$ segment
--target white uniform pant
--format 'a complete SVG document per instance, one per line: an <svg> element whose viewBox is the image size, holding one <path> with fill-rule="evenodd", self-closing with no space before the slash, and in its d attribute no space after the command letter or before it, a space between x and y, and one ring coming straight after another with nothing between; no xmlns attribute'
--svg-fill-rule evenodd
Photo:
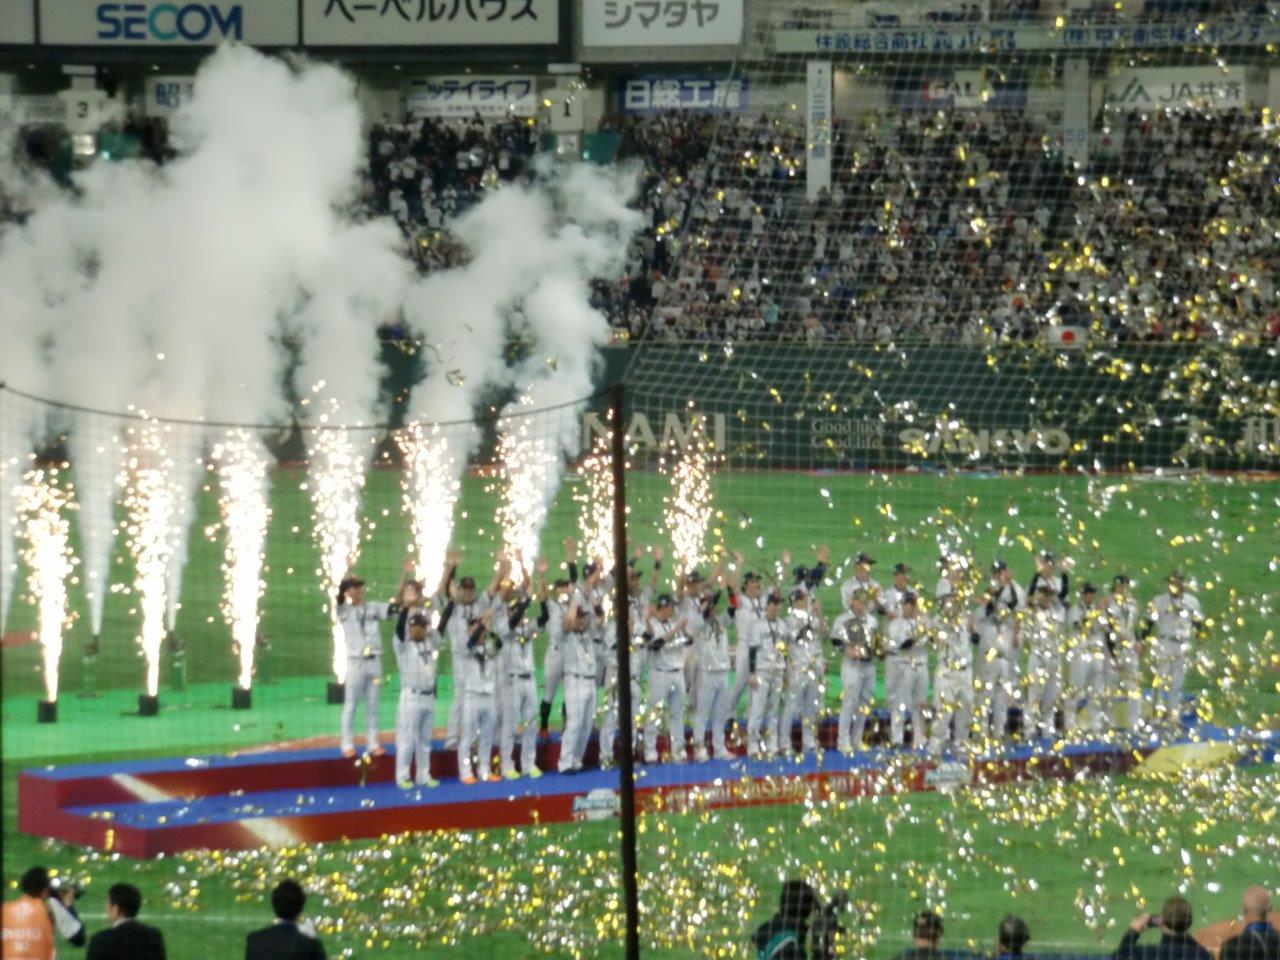
<svg viewBox="0 0 1280 960"><path fill-rule="evenodd" d="M977 674L981 691L981 709L989 721L989 732L992 737L1002 739L1005 735L1008 723L1008 714L1016 672L1015 664L998 647L985 647L979 653Z"/></svg>
<svg viewBox="0 0 1280 960"><path fill-rule="evenodd" d="M593 651L595 667L595 679L597 688L604 686L609 665L613 654L602 640L593 640Z"/></svg>
<svg viewBox="0 0 1280 960"><path fill-rule="evenodd" d="M1157 638L1154 645L1154 669L1153 686L1157 715L1169 723L1177 724L1180 720L1186 675L1186 663L1187 649L1181 641L1173 639Z"/></svg>
<svg viewBox="0 0 1280 960"><path fill-rule="evenodd" d="M758 683L755 687L748 687L749 692L747 722L747 744L749 757L759 755L762 751L772 756L777 754L779 745L779 713L783 682L782 672L758 672L756 676Z"/></svg>
<svg viewBox="0 0 1280 960"><path fill-rule="evenodd" d="M809 753L815 749L817 740L817 729L822 693L819 678L808 670L790 669L787 678L787 698L781 722L780 735L784 751L790 751L793 725L798 718L801 724L802 752Z"/></svg>
<svg viewBox="0 0 1280 960"><path fill-rule="evenodd" d="M866 724L873 699L876 676L874 661L851 660L843 656L841 662L842 696L836 747L843 753L853 753L861 748Z"/></svg>
<svg viewBox="0 0 1280 960"><path fill-rule="evenodd" d="M1078 652L1068 658L1067 673L1067 691L1063 708L1066 729L1069 734L1081 730L1093 734L1101 733L1105 723L1105 707L1110 703L1107 691L1109 680L1106 655L1100 652Z"/></svg>
<svg viewBox="0 0 1280 960"><path fill-rule="evenodd" d="M341 718L341 747L344 751L354 749L354 721L357 704L363 700L365 705L366 735L366 748L371 749L378 745L379 710L382 668L380 657L366 658L349 658L347 662L347 674L344 686L344 700Z"/></svg>
<svg viewBox="0 0 1280 960"><path fill-rule="evenodd" d="M495 693L479 693L473 691L466 693L462 715L462 735L457 752L460 778L469 778L477 776L482 779L492 775L492 758L497 708L497 699ZM475 765L472 759L472 749L475 748Z"/></svg>
<svg viewBox="0 0 1280 960"><path fill-rule="evenodd" d="M647 760L656 761L660 716L664 716L667 724L672 760L678 762L686 759L684 712L686 692L683 666L673 670L663 669L655 665L651 668L645 727L645 752Z"/></svg>
<svg viewBox="0 0 1280 960"><path fill-rule="evenodd" d="M696 751L706 750L706 735L710 729L712 751L717 758L726 758L728 754L725 738L725 727L729 715L730 695L727 670L699 667L693 726L694 747Z"/></svg>
<svg viewBox="0 0 1280 960"><path fill-rule="evenodd" d="M1042 735L1051 737L1054 733L1054 717L1061 697L1062 687L1062 668L1060 655L1055 652L1033 650L1028 657L1026 679L1026 697L1023 707L1023 735L1029 739Z"/></svg>
<svg viewBox="0 0 1280 960"><path fill-rule="evenodd" d="M396 718L395 765L397 782L409 782L411 761L416 772L413 780L422 785L430 776L430 763L434 725L435 703L435 694L402 689L399 696Z"/></svg>
<svg viewBox="0 0 1280 960"><path fill-rule="evenodd" d="M510 676L503 687L500 697L501 722L499 740L501 764L503 773L513 772L516 768L513 751L518 736L520 746L521 768L527 775L535 766L538 711L539 703L537 695L536 681L532 677Z"/></svg>
<svg viewBox="0 0 1280 960"><path fill-rule="evenodd" d="M615 677L606 693L604 710L599 735L599 749L602 762L612 761L614 754L614 744L619 731L619 700ZM633 716L632 735L643 727L640 718L643 714L643 704L640 685L637 678L631 681L631 707Z"/></svg>
<svg viewBox="0 0 1280 960"><path fill-rule="evenodd" d="M920 747L924 746L924 713L928 692L928 675L927 660L914 656L897 654L886 657L885 685L886 699L890 713L890 741L893 746L905 746L905 723L907 716L911 717L914 745Z"/></svg>
<svg viewBox="0 0 1280 960"><path fill-rule="evenodd" d="M939 665L934 680L935 710L930 739L930 748L936 752L948 741L953 747L969 740L971 729L975 697L972 669Z"/></svg>
<svg viewBox="0 0 1280 960"><path fill-rule="evenodd" d="M1142 698L1139 659L1135 649L1123 649L1106 662L1107 686L1111 699L1110 707L1113 726L1118 729L1126 729L1132 733L1138 732L1142 723ZM1124 713L1123 721L1121 715L1122 709Z"/></svg>
<svg viewBox="0 0 1280 960"><path fill-rule="evenodd" d="M561 644L553 639L548 645L544 662L544 681L543 702L551 703L562 682L564 675L563 664L563 654Z"/></svg>
<svg viewBox="0 0 1280 960"><path fill-rule="evenodd" d="M747 690L749 678L749 661L748 657L749 645L744 641L740 640L735 649L734 660L734 671L735 681L729 696L729 714L736 718L739 712L739 707L743 694Z"/></svg>
<svg viewBox="0 0 1280 960"><path fill-rule="evenodd" d="M563 676L566 717L562 736L558 769L562 772L581 769L584 753L589 740L595 713L597 693L593 674L587 676L567 673Z"/></svg>

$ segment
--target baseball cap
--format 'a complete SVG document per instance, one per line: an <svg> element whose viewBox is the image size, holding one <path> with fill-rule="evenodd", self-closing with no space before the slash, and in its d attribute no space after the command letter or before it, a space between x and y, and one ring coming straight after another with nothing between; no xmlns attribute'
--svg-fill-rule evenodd
<svg viewBox="0 0 1280 960"><path fill-rule="evenodd" d="M1039 555L1039 560L1046 562L1051 562L1055 560L1055 555L1052 551L1044 550Z"/></svg>
<svg viewBox="0 0 1280 960"><path fill-rule="evenodd" d="M674 606L673 598L668 594L663 594L657 598L655 606L659 608Z"/></svg>
<svg viewBox="0 0 1280 960"><path fill-rule="evenodd" d="M747 571L743 577L743 583L757 581L761 579L757 573L753 571Z"/></svg>
<svg viewBox="0 0 1280 960"><path fill-rule="evenodd" d="M992 572L998 573L1008 569L1007 563L1002 559L997 559L992 565Z"/></svg>
<svg viewBox="0 0 1280 960"><path fill-rule="evenodd" d="M908 603L916 603L918 599L918 595L914 592L910 591L905 591L901 597L901 603L905 604Z"/></svg>
<svg viewBox="0 0 1280 960"><path fill-rule="evenodd" d="M769 594L766 599L766 604L779 604L781 601L781 597L776 591Z"/></svg>
<svg viewBox="0 0 1280 960"><path fill-rule="evenodd" d="M1093 594L1097 592L1095 585L1091 582L1087 581L1082 584L1080 591L1081 594Z"/></svg>
<svg viewBox="0 0 1280 960"><path fill-rule="evenodd" d="M418 613L409 618L409 624L412 626L426 626L430 623L428 619L423 613Z"/></svg>
<svg viewBox="0 0 1280 960"><path fill-rule="evenodd" d="M704 582L704 576L697 570L692 570L686 575L686 583L699 583Z"/></svg>
<svg viewBox="0 0 1280 960"><path fill-rule="evenodd" d="M1121 574L1117 574L1112 581L1113 586L1129 585L1131 583L1131 579L1127 575Z"/></svg>
<svg viewBox="0 0 1280 960"><path fill-rule="evenodd" d="M899 562L894 565L893 570L893 574L907 574L911 570L910 565L904 562Z"/></svg>
<svg viewBox="0 0 1280 960"><path fill-rule="evenodd" d="M474 589L476 585L474 578L470 576L465 576L460 579L459 584L460 588L469 588Z"/></svg>
<svg viewBox="0 0 1280 960"><path fill-rule="evenodd" d="M1037 589L1037 593L1046 594L1056 594L1057 590L1051 585L1047 583L1041 583Z"/></svg>
<svg viewBox="0 0 1280 960"><path fill-rule="evenodd" d="M875 564L876 562L870 555L865 552L860 552L857 556L855 562L858 564L870 566Z"/></svg>
<svg viewBox="0 0 1280 960"><path fill-rule="evenodd" d="M344 578L340 581L339 588L339 592L343 592L351 588L358 587L362 587L366 584L363 579L357 576Z"/></svg>
<svg viewBox="0 0 1280 960"><path fill-rule="evenodd" d="M864 589L857 589L851 592L850 597L851 600L856 599L864 603L868 602L870 598L870 595L868 591Z"/></svg>
<svg viewBox="0 0 1280 960"><path fill-rule="evenodd" d="M807 592L800 588L796 588L791 592L790 597L791 602L795 602L807 598Z"/></svg>
<svg viewBox="0 0 1280 960"><path fill-rule="evenodd" d="M1178 581L1180 582L1185 580L1185 575L1180 569L1175 569L1170 572L1166 578L1167 581Z"/></svg>
<svg viewBox="0 0 1280 960"><path fill-rule="evenodd" d="M599 563L592 561L586 564L583 571L585 577L589 577L595 574L599 569Z"/></svg>

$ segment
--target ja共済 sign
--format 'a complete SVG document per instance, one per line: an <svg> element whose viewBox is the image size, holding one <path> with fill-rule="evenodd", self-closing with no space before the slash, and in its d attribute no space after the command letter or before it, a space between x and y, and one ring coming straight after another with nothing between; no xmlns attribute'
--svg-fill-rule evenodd
<svg viewBox="0 0 1280 960"><path fill-rule="evenodd" d="M1109 106L1130 111L1155 110L1165 108L1200 108L1212 110L1226 110L1246 106L1243 72L1228 72L1215 67L1141 68L1125 70L1107 80L1106 101Z"/></svg>

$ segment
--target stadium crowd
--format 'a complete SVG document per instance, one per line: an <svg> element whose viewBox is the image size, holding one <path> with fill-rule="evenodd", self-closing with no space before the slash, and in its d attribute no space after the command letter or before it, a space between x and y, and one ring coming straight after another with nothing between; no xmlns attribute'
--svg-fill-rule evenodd
<svg viewBox="0 0 1280 960"><path fill-rule="evenodd" d="M89 938L74 906L85 891L74 884L56 882L45 867L28 868L17 883L18 896L3 905L3 960L55 960L59 940L81 947L87 943L86 960L165 960L167 955L162 931L140 920L142 892L131 883L114 883L106 893L106 917L110 924ZM1139 956L1163 960L1278 960L1280 956L1280 915L1273 911L1269 890L1258 884L1242 892L1240 917L1192 930L1194 914L1191 904L1179 894L1166 898L1158 915L1140 912L1129 925L1112 956L1114 960L1132 960ZM812 886L803 880L789 880L782 885L778 910L749 937L760 960L831 960L842 953L843 915L850 904L843 894L824 904ZM269 897L274 922L246 935L244 960L323 960L326 956L314 918L303 916L308 894L296 880L287 878L276 883ZM940 950L945 925L941 914L928 908L915 915L910 924L911 946L899 953L896 960L940 960L944 957L1007 960L1037 955L1030 927L1024 919L1009 913L999 921L990 950ZM1137 941L1150 930L1159 930L1160 940L1142 947Z"/></svg>
<svg viewBox="0 0 1280 960"><path fill-rule="evenodd" d="M832 188L812 203L805 199L803 125L771 115L727 119L694 112L615 118L608 127L619 136L617 159L635 161L641 170L637 203L647 227L635 240L624 278L594 284L594 300L623 338L885 342L904 339L977 342L992 338L1033 339L1051 323L1082 327L1118 340L1280 336L1279 255L1268 223L1269 160L1275 133L1242 110L1108 116L1092 170L1067 173L1054 133L1019 110L897 111L835 126ZM372 131L369 210L394 216L410 236L424 270L456 264L466 253L448 239L447 221L496 185L530 176L537 129L526 120L487 123L477 118L464 126L429 120Z"/></svg>

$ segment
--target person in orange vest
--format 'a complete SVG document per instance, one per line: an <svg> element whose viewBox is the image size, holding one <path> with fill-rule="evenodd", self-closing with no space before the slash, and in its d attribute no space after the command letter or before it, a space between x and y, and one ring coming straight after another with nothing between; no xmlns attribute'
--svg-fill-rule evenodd
<svg viewBox="0 0 1280 960"><path fill-rule="evenodd" d="M84 946L85 931L72 905L77 893L74 887L56 891L45 867L36 866L27 870L19 881L21 896L3 905L2 960L55 960L57 955L54 931L75 946Z"/></svg>

